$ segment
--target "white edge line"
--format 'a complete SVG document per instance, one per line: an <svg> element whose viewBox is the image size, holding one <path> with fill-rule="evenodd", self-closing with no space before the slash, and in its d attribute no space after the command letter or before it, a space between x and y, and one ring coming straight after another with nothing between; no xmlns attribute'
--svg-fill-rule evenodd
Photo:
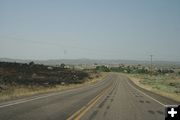
<svg viewBox="0 0 180 120"><path fill-rule="evenodd" d="M31 101L37 100L40 99L49 97L59 95L67 92L71 92L73 90L69 90L67 91L66 91L58 93L54 93L47 95L42 96L29 99L25 100L17 101L19 102L14 102L2 105L0 105L0 108L6 107L19 104L24 103Z"/></svg>
<svg viewBox="0 0 180 120"><path fill-rule="evenodd" d="M57 93L50 93L50 94L38 97L32 98L26 100L22 100L17 102L7 103L9 104L0 105L0 108L11 106L19 104L24 103L31 101L32 101L45 98L58 95L70 92L81 89L83 89L83 87L81 87L79 88L74 89L63 91L61 91Z"/></svg>
<svg viewBox="0 0 180 120"><path fill-rule="evenodd" d="M70 89L72 90L61 91L57 93L53 93L46 95L38 97L32 98L25 100L21 100L17 102L13 102L12 100L12 103L8 103L3 105L1 104L0 103L0 108L2 108L15 105L28 102L36 100L45 98L58 95L63 94L69 92L71 92L77 90L83 89L85 87L79 87L81 88ZM107 80L104 80L99 83L100 84L102 83ZM92 86L94 85L90 85L88 86Z"/></svg>
<svg viewBox="0 0 180 120"><path fill-rule="evenodd" d="M147 97L155 101L163 106L167 106L166 105L157 100L150 96L138 89L133 86L127 81L128 85L132 87L134 89L141 93Z"/></svg>

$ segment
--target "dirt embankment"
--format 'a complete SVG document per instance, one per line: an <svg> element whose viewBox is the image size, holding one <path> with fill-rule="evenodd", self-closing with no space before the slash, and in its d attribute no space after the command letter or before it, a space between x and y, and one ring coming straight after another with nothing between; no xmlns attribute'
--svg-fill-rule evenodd
<svg viewBox="0 0 180 120"><path fill-rule="evenodd" d="M13 99L22 96L27 96L37 94L46 93L50 92L61 91L78 87L88 84L93 84L97 82L103 78L105 74L106 73L99 73L93 70L85 71L72 69L68 69L63 66L49 66L37 64L35 64L32 62L28 64L26 63L18 63L0 62L0 101L8 100L9 99Z"/></svg>

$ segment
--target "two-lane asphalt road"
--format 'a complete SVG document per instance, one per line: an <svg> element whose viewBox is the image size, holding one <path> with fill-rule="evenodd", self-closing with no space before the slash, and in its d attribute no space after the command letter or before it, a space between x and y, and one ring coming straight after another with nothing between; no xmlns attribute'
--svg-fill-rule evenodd
<svg viewBox="0 0 180 120"><path fill-rule="evenodd" d="M164 108L165 104L179 104L174 101L165 98L144 90L138 87L131 82L127 77L117 74L110 73L105 79L95 85L91 85L71 90L43 95L29 97L27 98L16 100L3 103L0 104L0 120L62 120L66 119L71 120L75 119L90 120L151 120L164 120Z"/></svg>

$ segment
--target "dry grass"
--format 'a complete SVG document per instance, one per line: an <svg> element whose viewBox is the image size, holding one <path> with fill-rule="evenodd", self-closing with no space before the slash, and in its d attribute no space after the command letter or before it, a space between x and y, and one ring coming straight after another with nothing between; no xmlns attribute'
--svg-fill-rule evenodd
<svg viewBox="0 0 180 120"><path fill-rule="evenodd" d="M8 90L7 90L0 92L0 101L4 101L17 98L23 96L29 96L38 94L54 92L62 91L76 88L86 85L92 85L103 79L106 75L106 73L99 73L97 74L91 74L89 78L86 78L86 82L85 82L81 84L77 84L63 85L58 85L46 87L38 86L39 87L35 86L10 86L9 85Z"/></svg>
<svg viewBox="0 0 180 120"><path fill-rule="evenodd" d="M161 95L172 99L180 102L180 76L174 75L173 74L171 75L165 76L167 75L162 75L152 76L140 74L126 74L126 76L127 76L137 85L145 89Z"/></svg>

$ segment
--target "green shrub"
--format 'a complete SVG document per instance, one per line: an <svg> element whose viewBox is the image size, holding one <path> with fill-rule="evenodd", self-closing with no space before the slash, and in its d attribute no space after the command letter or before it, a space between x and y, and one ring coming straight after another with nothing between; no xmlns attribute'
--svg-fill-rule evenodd
<svg viewBox="0 0 180 120"><path fill-rule="evenodd" d="M104 66L98 66L97 65L96 70L103 72L110 72L110 69L108 67Z"/></svg>

